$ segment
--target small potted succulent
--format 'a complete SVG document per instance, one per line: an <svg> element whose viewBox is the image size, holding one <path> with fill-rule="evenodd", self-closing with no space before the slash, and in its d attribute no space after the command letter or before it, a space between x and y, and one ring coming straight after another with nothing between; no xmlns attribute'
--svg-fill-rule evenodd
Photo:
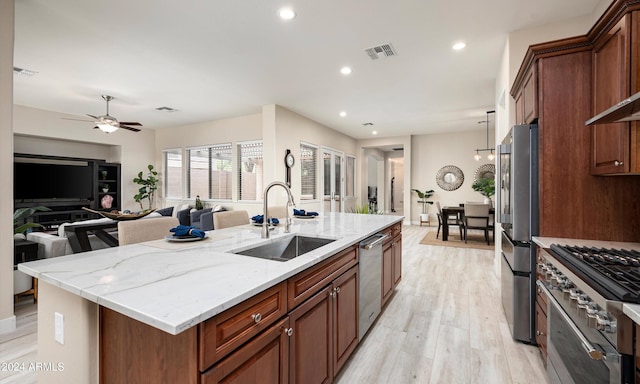
<svg viewBox="0 0 640 384"><path fill-rule="evenodd" d="M417 194L419 199L418 203L422 204L422 212L420 215L420 222L428 222L429 220L428 209L428 205L434 204L432 203L434 202L427 200L434 194L434 190L427 190L423 192L417 189L411 189Z"/></svg>

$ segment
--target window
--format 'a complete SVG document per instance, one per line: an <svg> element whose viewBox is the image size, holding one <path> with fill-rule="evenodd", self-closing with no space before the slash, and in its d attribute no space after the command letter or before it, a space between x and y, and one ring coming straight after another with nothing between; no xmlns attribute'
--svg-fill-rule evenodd
<svg viewBox="0 0 640 384"><path fill-rule="evenodd" d="M163 150L164 174L165 174L164 181L164 196L167 198L182 198L182 149L169 149L167 150Z"/></svg>
<svg viewBox="0 0 640 384"><path fill-rule="evenodd" d="M301 143L300 147L301 181L301 193L300 200L313 200L317 199L317 155L318 151L317 147L309 145L310 144Z"/></svg>
<svg viewBox="0 0 640 384"><path fill-rule="evenodd" d="M346 158L346 177L345 186L346 188L345 193L345 197L355 197L355 165L356 161L355 157L347 155Z"/></svg>
<svg viewBox="0 0 640 384"><path fill-rule="evenodd" d="M238 151L238 172L239 178L238 182L239 188L239 200L257 200L263 188L263 145L262 141L240 143L237 145Z"/></svg>
<svg viewBox="0 0 640 384"><path fill-rule="evenodd" d="M212 146L187 148L187 153L189 169L188 170L188 198L194 198L198 196L204 199L212 199L231 200L232 172L232 161L231 144L221 144Z"/></svg>

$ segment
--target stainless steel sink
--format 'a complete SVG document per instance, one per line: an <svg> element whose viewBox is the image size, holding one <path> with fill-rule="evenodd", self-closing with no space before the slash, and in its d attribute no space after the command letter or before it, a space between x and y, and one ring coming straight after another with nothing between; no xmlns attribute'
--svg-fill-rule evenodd
<svg viewBox="0 0 640 384"><path fill-rule="evenodd" d="M272 240L265 244L239 250L232 251L232 253L237 254L284 262L287 261L335 241L335 239L312 237L306 236L294 235Z"/></svg>

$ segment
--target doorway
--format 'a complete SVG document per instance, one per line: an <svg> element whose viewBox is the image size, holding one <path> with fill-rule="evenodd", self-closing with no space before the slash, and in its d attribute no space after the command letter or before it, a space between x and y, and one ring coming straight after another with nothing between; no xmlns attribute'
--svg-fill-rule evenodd
<svg viewBox="0 0 640 384"><path fill-rule="evenodd" d="M404 214L404 159L402 151L396 151L388 155L387 160L388 177L387 175L389 196L388 214L403 216Z"/></svg>
<svg viewBox="0 0 640 384"><path fill-rule="evenodd" d="M343 208L344 182L343 184L344 162L344 153L326 148L322 148L323 170L323 213L334 212L342 212Z"/></svg>

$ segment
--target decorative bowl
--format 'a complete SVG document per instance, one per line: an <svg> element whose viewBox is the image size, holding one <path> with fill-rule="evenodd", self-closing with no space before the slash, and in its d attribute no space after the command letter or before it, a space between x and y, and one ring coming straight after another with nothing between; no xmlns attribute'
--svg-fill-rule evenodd
<svg viewBox="0 0 640 384"><path fill-rule="evenodd" d="M100 215L100 216L114 220L122 221L129 220L135 220L146 216L155 211L155 209L146 210L138 212L130 213L124 213L117 211L117 213L113 211L97 211L89 208L83 207L84 210Z"/></svg>

